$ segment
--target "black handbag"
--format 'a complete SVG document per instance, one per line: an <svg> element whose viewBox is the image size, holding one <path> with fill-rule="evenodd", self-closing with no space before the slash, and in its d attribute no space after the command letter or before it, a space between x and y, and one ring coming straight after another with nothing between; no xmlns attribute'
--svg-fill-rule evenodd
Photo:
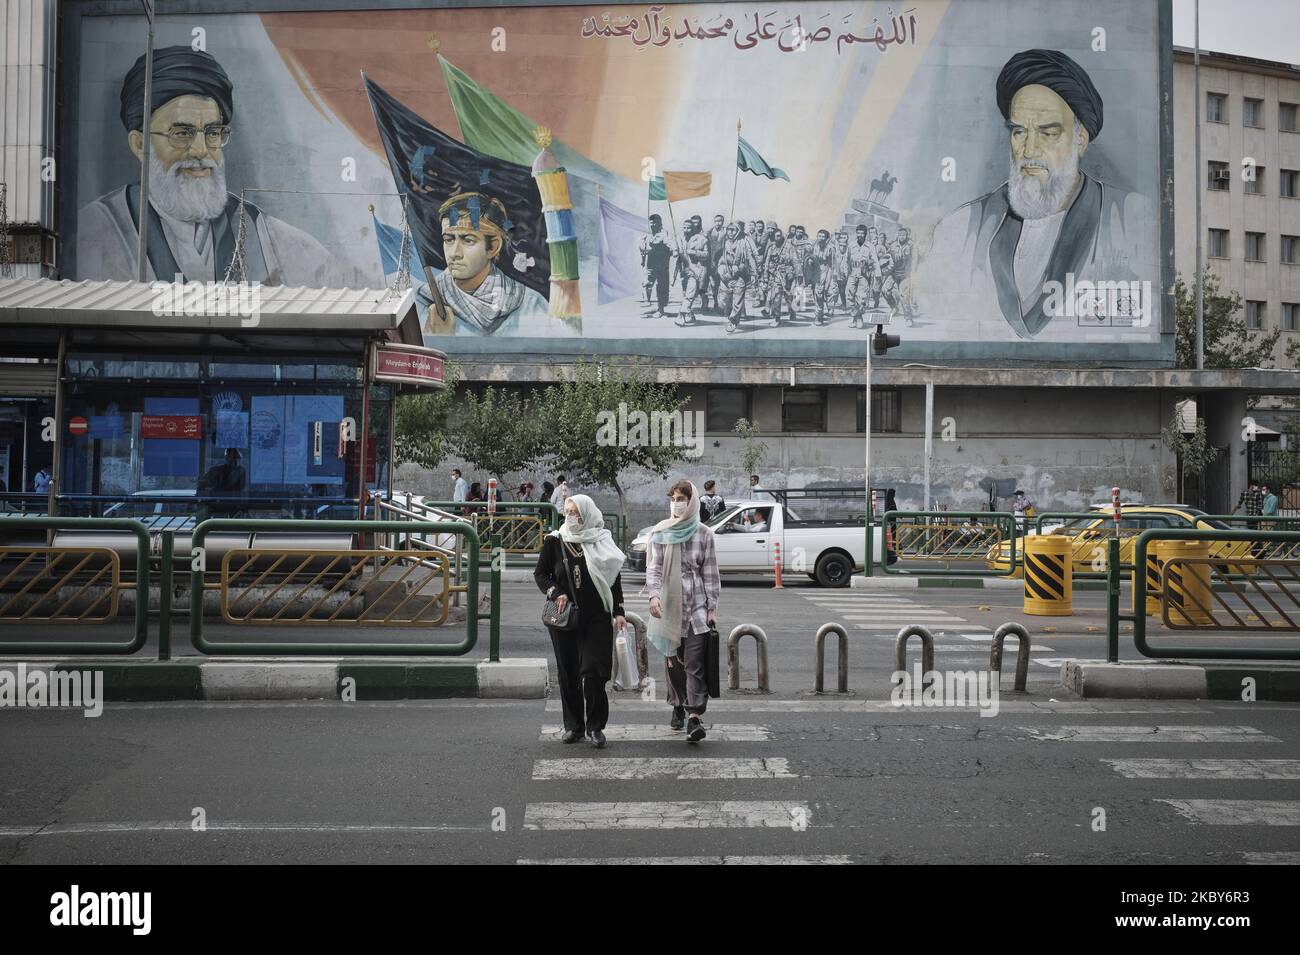
<svg viewBox="0 0 1300 955"><path fill-rule="evenodd" d="M578 610L575 599L570 598L563 611L559 610L555 597L548 597L545 601L541 614L544 625L563 631L572 631L577 629L579 625L579 619ZM570 581L572 578L567 556L563 551L564 542L560 541L561 556L564 563L566 576Z"/></svg>

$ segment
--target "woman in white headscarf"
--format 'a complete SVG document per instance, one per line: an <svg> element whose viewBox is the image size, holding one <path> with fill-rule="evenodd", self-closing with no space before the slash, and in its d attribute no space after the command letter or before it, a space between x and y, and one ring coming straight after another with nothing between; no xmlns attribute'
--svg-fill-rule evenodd
<svg viewBox="0 0 1300 955"><path fill-rule="evenodd" d="M653 527L648 550L646 586L650 596L647 638L667 659L671 729L681 729L685 721L688 742L700 742L706 735L701 718L706 709L711 686L715 695L719 667L715 649L710 648L710 631L716 630L716 617L721 585L712 529L699 521L700 500L697 488L688 480L679 480L669 490L670 516Z"/></svg>
<svg viewBox="0 0 1300 955"><path fill-rule="evenodd" d="M580 494L570 496L564 504L564 525L545 537L534 575L538 588L549 598L554 598L561 612L574 601L579 622L576 630L560 630L548 626L555 653L564 724L563 743L572 743L586 736L597 749L606 746L605 730L609 709L605 685L612 675L613 627L625 627L620 570L626 558L604 525L603 516L589 496Z"/></svg>

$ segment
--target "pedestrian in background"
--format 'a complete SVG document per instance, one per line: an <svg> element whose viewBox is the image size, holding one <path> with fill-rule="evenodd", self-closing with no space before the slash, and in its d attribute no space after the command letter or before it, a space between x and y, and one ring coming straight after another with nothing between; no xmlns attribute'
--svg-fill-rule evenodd
<svg viewBox="0 0 1300 955"><path fill-rule="evenodd" d="M553 484L548 481L544 481L542 487L539 501L546 502L551 501L555 488Z"/></svg>
<svg viewBox="0 0 1300 955"><path fill-rule="evenodd" d="M698 492L689 480L678 480L669 491L670 517L656 524L650 533L647 561L646 587L650 596L647 638L666 658L669 703L673 706L670 725L675 730L686 726L688 742L697 743L707 736L700 717L705 713L709 696L717 696L719 669L716 620L721 584L713 531L699 521L700 507Z"/></svg>
<svg viewBox="0 0 1300 955"><path fill-rule="evenodd" d="M469 485L462 476L460 469L453 467L452 474L454 485L451 501L456 502L461 502L466 500L469 490Z"/></svg>
<svg viewBox="0 0 1300 955"><path fill-rule="evenodd" d="M557 484L549 499L552 504L559 510L563 510L565 502L570 496L569 489L565 475L559 475L557 479Z"/></svg>
<svg viewBox="0 0 1300 955"><path fill-rule="evenodd" d="M521 502L531 502L534 500L533 495L534 486L529 482L524 482L519 486L517 500Z"/></svg>
<svg viewBox="0 0 1300 955"><path fill-rule="evenodd" d="M1280 501L1271 484L1264 484L1261 489L1262 493L1261 515L1265 517L1277 517L1280 509ZM1270 530L1276 528L1276 522L1261 523L1262 528Z"/></svg>
<svg viewBox="0 0 1300 955"><path fill-rule="evenodd" d="M1257 482L1250 480L1247 490L1243 491L1236 506L1233 510L1233 514L1244 507L1245 513L1248 516L1258 516L1262 515L1263 500L1264 496Z"/></svg>
<svg viewBox="0 0 1300 955"><path fill-rule="evenodd" d="M704 483L704 495L701 499L701 519L707 524L711 524L713 520L726 509L726 504L724 499L715 492L715 480L709 480Z"/></svg>
<svg viewBox="0 0 1300 955"><path fill-rule="evenodd" d="M612 676L614 625L621 631L626 626L620 571L626 555L616 546L599 510L589 496L579 494L571 497L564 503L564 525L545 536L534 575L538 588L563 611L570 602L575 602L579 626L571 631L548 627L555 655L564 726L561 742L572 743L586 736L596 748L605 748L609 705L604 685Z"/></svg>
<svg viewBox="0 0 1300 955"><path fill-rule="evenodd" d="M470 487L467 495L465 499L468 502L481 502L485 500L481 484L475 481Z"/></svg>

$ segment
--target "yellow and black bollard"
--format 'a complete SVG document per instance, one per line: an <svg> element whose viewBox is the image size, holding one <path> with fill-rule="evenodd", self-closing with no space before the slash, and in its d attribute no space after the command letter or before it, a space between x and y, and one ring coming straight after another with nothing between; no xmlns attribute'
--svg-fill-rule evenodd
<svg viewBox="0 0 1300 955"><path fill-rule="evenodd" d="M1030 535L1025 538L1024 569L1024 613L1032 615L1066 616L1072 614L1072 540L1065 535Z"/></svg>
<svg viewBox="0 0 1300 955"><path fill-rule="evenodd" d="M1168 599L1168 621L1175 626L1200 625L1214 624L1209 563L1183 563L1178 558L1202 558L1210 556L1210 543L1203 540L1169 540L1161 542L1160 558L1163 575L1167 579ZM1157 589L1157 599L1161 595Z"/></svg>

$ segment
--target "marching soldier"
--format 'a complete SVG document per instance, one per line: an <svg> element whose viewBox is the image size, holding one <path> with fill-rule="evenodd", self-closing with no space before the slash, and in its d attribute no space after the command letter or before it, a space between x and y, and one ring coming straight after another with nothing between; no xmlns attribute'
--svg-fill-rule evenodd
<svg viewBox="0 0 1300 955"><path fill-rule="evenodd" d="M825 317L828 304L832 306L835 286L835 271L837 259L837 251L830 241L830 234L826 229L818 230L817 238L809 258L814 275L813 284L816 312L815 325L825 325Z"/></svg>
<svg viewBox="0 0 1300 955"><path fill-rule="evenodd" d="M684 249L679 261L685 261L685 277L683 306L674 324L680 326L692 325L696 323L695 313L697 306L703 306L705 285L709 272L710 252L708 239L702 229L702 219L698 214L689 218L684 226L685 238Z"/></svg>
<svg viewBox="0 0 1300 955"><path fill-rule="evenodd" d="M656 292L658 316L666 317L670 279L670 265L672 257L672 249L663 230L661 216L653 213L649 218L651 233L641 239L641 262L645 270L645 300L650 303L652 289Z"/></svg>
<svg viewBox="0 0 1300 955"><path fill-rule="evenodd" d="M745 301L748 284L756 275L758 268L752 245L744 234L742 225L736 220L726 226L726 238L718 263L718 276L721 281L722 305L728 320L727 333L733 333L740 330L740 321L745 315Z"/></svg>

